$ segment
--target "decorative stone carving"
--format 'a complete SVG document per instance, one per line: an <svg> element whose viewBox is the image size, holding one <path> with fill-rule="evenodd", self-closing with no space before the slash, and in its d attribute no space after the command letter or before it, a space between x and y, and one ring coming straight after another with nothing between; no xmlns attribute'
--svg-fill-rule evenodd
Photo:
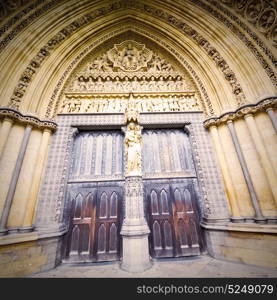
<svg viewBox="0 0 277 300"><path fill-rule="evenodd" d="M218 117L214 117L207 119L203 122L205 128L208 128L215 125L216 126L229 121L230 120L235 120L243 117L249 114L254 114L258 112L265 111L269 108L276 108L277 106L277 98L275 97L271 97L262 100L257 103L258 104L253 104L245 105L239 108L235 111L226 113Z"/></svg>
<svg viewBox="0 0 277 300"><path fill-rule="evenodd" d="M124 71L137 71L143 68L145 71L147 68L147 63L151 60L153 53L142 44L131 40L127 40L119 44L115 44L114 48L107 52L107 56L113 64L115 70L120 69Z"/></svg>
<svg viewBox="0 0 277 300"><path fill-rule="evenodd" d="M273 47L277 47L276 31L277 23L277 16L276 5L274 5L274 1L264 0L250 0L230 1L220 0L224 4L235 9L240 14L244 17L251 23L267 38L272 41Z"/></svg>
<svg viewBox="0 0 277 300"><path fill-rule="evenodd" d="M138 92L142 91L147 92L162 92L177 91L181 92L186 91L193 91L194 89L192 83L186 80L181 75L174 72L170 75L166 74L161 75L155 74L156 75L142 73L129 75L123 74L111 73L107 76L102 76L98 74L99 77L95 78L90 75L82 75L77 78L72 82L68 92L77 92L103 93L103 92L107 93Z"/></svg>
<svg viewBox="0 0 277 300"><path fill-rule="evenodd" d="M175 71L173 66L162 57L149 49L144 45L131 40L128 40L116 45L111 49L97 57L91 63L87 64L73 76L65 94L65 98L59 113L125 113L126 107L132 103L135 111L142 112L183 111L201 111L198 98L194 92L195 88L191 80L186 79L179 71ZM135 60L129 63L128 67L121 65L127 50L134 54L138 59L142 59L143 65L139 65L135 68L131 66ZM130 103L127 98L130 92L136 96ZM141 56L148 58L144 60Z"/></svg>
<svg viewBox="0 0 277 300"><path fill-rule="evenodd" d="M50 120L41 120L38 118L34 116L28 115L24 115L15 109L9 108L0 107L0 119L6 117L13 119L19 123L28 124L37 128L42 129L48 129L52 131L52 132L56 131L57 127L56 123Z"/></svg>
<svg viewBox="0 0 277 300"><path fill-rule="evenodd" d="M70 35L80 27L90 22L95 19L115 10L125 7L125 8L132 7L132 9L138 8L142 8L148 13L153 13L153 9L146 5L139 4L135 2L130 3L127 1L117 1L95 10L81 18L77 19L62 30L42 48L43 50L47 49L51 51L66 37ZM197 0L194 2L212 14L215 17L223 21L233 32L239 36L255 55L261 64L262 64L271 80L276 83L276 76L272 70L265 61L262 56L253 45L245 36L241 31L240 31L224 17L214 10L204 2ZM0 52L12 40L17 33L18 33L37 17L55 5L57 1L53 0L45 5L34 13L29 16L13 30L0 42ZM222 8L217 1L210 0L211 3L221 11L230 16L234 20L245 30L250 34L266 55L270 58L273 63L276 61L270 50L264 46L264 44L253 32L228 11ZM4 32L19 19L30 10L35 9L40 3L42 0L34 3L14 17L9 24L0 30L0 34ZM271 28L265 32L265 36L269 38L273 41L273 45L277 48L277 25L272 24L272 26L263 26L260 20L261 27ZM194 35L196 32L190 29L183 23L172 16L169 16L168 21L175 26L178 26L183 29L188 33ZM245 8L244 1L236 1L222 0L223 3L230 6L235 4L235 8ZM18 110L21 99L13 94L9 106ZM157 17L165 19L167 18L168 13L159 9L155 9L154 13ZM30 66L40 67L40 64L32 60ZM266 5L265 4L266 9L273 8L269 1L265 1ZM238 101L242 98L239 94ZM49 117L49 112L47 112L47 116ZM276 16L276 11L273 9Z"/></svg>
<svg viewBox="0 0 277 300"><path fill-rule="evenodd" d="M78 113L125 113L128 103L128 95L112 95L108 94L100 95L90 95L88 94L84 95L76 94L78 95L67 94L66 98L63 102L59 114ZM132 105L135 111L142 112L170 112L193 111L202 111L202 110L194 93L188 93L160 94L154 95L146 93L142 94L134 94L134 98L132 101Z"/></svg>
<svg viewBox="0 0 277 300"><path fill-rule="evenodd" d="M174 70L173 66L162 57L145 46L145 45L132 40L126 40L119 44L115 44L114 47L103 54L95 58L92 63L88 64L74 76L68 89L69 92L109 93L136 92L145 91L143 92L172 91L194 90L192 84L188 79L183 77L180 73Z"/></svg>
<svg viewBox="0 0 277 300"><path fill-rule="evenodd" d="M76 31L76 27L80 26L86 23L90 16L90 15L83 19L79 18L77 23L77 21L71 24L69 24L73 26L69 26L68 31L61 31L57 36L59 43L60 41L60 37L62 41L67 35L72 33L75 29ZM197 34L195 35L194 30L190 30L190 27L176 19L171 16L168 19L169 22L173 23L174 26L181 26L183 30L187 33L189 31L190 35L194 36L197 38L200 36ZM9 105L13 107L18 107L18 103L20 103L20 98L14 95L11 99L11 100ZM109 9L101 9L103 10L98 11L100 10L95 11L96 16L103 14L104 11L109 11ZM153 8L152 8L148 6L143 6L144 10L148 12L153 12ZM240 95L237 95L237 99L240 101L245 98L242 92ZM159 17L163 16L161 17L167 18L168 14L159 14ZM136 2L136 7L140 9L142 9L141 5L137 3ZM48 50L44 49L44 48L40 50L47 50L42 52L43 55L46 55ZM125 2L124 5L128 6ZM243 104L241 103L239 102L239 104ZM121 4L119 6L123 4L121 3Z"/></svg>
<svg viewBox="0 0 277 300"><path fill-rule="evenodd" d="M134 99L131 93L127 109L125 113L125 119L127 122L127 128L122 130L125 132L124 144L125 144L125 186L125 215L121 231L123 243L123 256L121 266L121 268L130 272L136 272L143 271L151 267L151 264L149 259L148 240L148 235L150 231L144 216L143 199L143 186L141 164L142 146L141 148L142 138L142 127L138 124L139 112L135 113ZM128 114L129 110L132 114Z"/></svg>
<svg viewBox="0 0 277 300"><path fill-rule="evenodd" d="M0 3L0 21L4 21L7 17L19 8L24 5L25 5L29 2L31 2L31 0L1 0Z"/></svg>

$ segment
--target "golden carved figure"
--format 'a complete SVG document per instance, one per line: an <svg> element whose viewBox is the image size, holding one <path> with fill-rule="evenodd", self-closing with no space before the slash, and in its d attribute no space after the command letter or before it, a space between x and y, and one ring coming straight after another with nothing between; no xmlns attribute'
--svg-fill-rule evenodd
<svg viewBox="0 0 277 300"><path fill-rule="evenodd" d="M127 171L128 175L139 175L141 172L141 142L142 140L141 127L133 122L132 122L128 124L126 133L125 138L126 153L127 163Z"/></svg>

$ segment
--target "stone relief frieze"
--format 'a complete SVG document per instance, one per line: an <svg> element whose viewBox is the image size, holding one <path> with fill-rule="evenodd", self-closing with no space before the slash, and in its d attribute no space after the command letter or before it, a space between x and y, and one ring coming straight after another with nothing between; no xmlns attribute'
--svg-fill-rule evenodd
<svg viewBox="0 0 277 300"><path fill-rule="evenodd" d="M124 113L128 107L129 103L128 96L121 96L101 95L103 96L94 95L92 99L88 94L82 98L81 98L76 95L68 95L66 99L63 102L59 112L60 114L81 113ZM151 95L137 95L133 101L134 109L140 112L170 112L193 111L202 111L197 98L194 93L183 94Z"/></svg>
<svg viewBox="0 0 277 300"><path fill-rule="evenodd" d="M174 91L178 92L187 91L193 91L194 88L191 82L185 81L181 75L172 74L170 75L158 76L154 74L144 74L140 73L134 76L126 76L126 74L119 73L121 74L112 74L104 77L99 74L98 73L98 77L89 76L85 76L81 75L77 79L73 81L68 91L73 92L113 93L132 92L165 92Z"/></svg>

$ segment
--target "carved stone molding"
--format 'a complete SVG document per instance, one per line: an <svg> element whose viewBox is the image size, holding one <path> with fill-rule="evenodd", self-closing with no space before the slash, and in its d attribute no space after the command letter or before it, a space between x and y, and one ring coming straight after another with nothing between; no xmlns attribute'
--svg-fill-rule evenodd
<svg viewBox="0 0 277 300"><path fill-rule="evenodd" d="M268 65L264 58L254 46L236 26L228 21L227 19L201 0L194 0L193 2L210 13L216 18L225 23L244 43L254 54L263 67L274 84L276 84L276 77L272 69ZM0 43L0 51L23 29L31 22L42 14L46 12L58 3L58 1L55 0L49 1L43 6L38 9L24 20L6 37ZM210 0L211 4L236 22L242 29L248 33L263 51L271 60L276 66L276 59L271 52L257 36L234 15L228 10L227 10L217 1ZM19 19L30 11L36 8L44 0L38 0L12 18L11 20L0 29L0 35L13 25ZM276 24L276 8L274 13L275 17L274 22L270 21L265 15L270 14L272 20L274 6L273 9L269 1L263 1L267 4L262 6L265 8L259 16L261 21L259 22L255 19L262 28L265 21L266 25L268 22ZM273 25L261 31L267 33L267 36L270 36L276 48L276 44L277 25ZM233 6L237 9L243 9L247 6L245 1L240 1L238 2L230 0L221 0L224 4ZM112 10L118 8L118 2L109 4ZM126 7L134 9L132 3L127 3ZM106 12L104 7L99 9L100 14ZM248 1L250 11L248 13L252 10L252 1ZM15 104L14 108L18 107L15 99ZM164 14L164 12L158 12L158 14ZM69 26L74 27L73 22ZM270 34L268 34L268 28L270 28ZM24 90L24 86L20 87ZM25 3L25 0L20 1ZM77 23L80 21L78 18Z"/></svg>
<svg viewBox="0 0 277 300"><path fill-rule="evenodd" d="M1 22L8 18L9 16L10 15L17 11L22 7L27 4L31 2L31 0L8 0L10 1L4 0L0 0L0 22ZM36 1L36 4L41 3L44 1L42 0L38 1ZM34 5L33 6L34 8ZM21 13L22 15L22 12Z"/></svg>
<svg viewBox="0 0 277 300"><path fill-rule="evenodd" d="M222 3L228 7L232 8L234 11L240 15L250 23L271 42L274 47L277 48L277 12L276 10L277 6L276 2L268 0L243 0L239 1L231 0L221 0Z"/></svg>
<svg viewBox="0 0 277 300"><path fill-rule="evenodd" d="M215 17L225 24L245 45L254 55L263 68L274 85L276 86L277 80L276 74L264 58L263 56L254 45L253 42L244 34L246 33L252 38L262 51L269 59L274 66L277 66L277 62L276 58L271 51L267 48L263 42L254 32L250 30L248 26L243 23L238 17L232 14L229 10L224 7L216 0L209 0L209 5L205 4L200 0L196 0L193 2L206 10ZM237 28L233 23L228 20L230 19L239 25ZM228 19L222 14L225 14L229 19ZM241 31L238 27L243 28Z"/></svg>
<svg viewBox="0 0 277 300"><path fill-rule="evenodd" d="M227 123L230 119L231 120L233 121L243 117L248 114L254 114L260 112L265 111L269 108L276 108L277 106L277 97L270 97L260 101L256 104L251 104L245 105L239 108L235 111L225 113L218 117L214 117L207 119L203 122L205 128L208 128L212 126L217 126L221 124Z"/></svg>
<svg viewBox="0 0 277 300"><path fill-rule="evenodd" d="M0 37L8 30L17 22L27 15L31 11L36 9L40 4L45 3L45 4L30 15L19 24L0 44L0 50L6 46L15 36L31 22L37 18L42 14L46 12L59 2L56 0L37 0L32 3L26 8L19 12L0 28ZM215 0L209 0L210 5L211 4L233 20L245 31L250 35L261 48L267 56L268 56L272 59L272 54L269 50L257 36L243 23L233 14L219 3L219 1ZM201 0L193 0L193 3L198 5L210 13L216 18L222 21L229 27L231 25L226 18L223 18L218 15L215 10L211 9L206 3ZM242 11L245 9L247 1L221 0L221 2L227 6L232 7L236 10ZM276 46L276 26L272 26L271 34L267 34L273 41L275 48ZM14 9L12 8L2 8L3 19L7 15L7 11L11 11ZM236 29L232 31L240 38L241 32ZM271 8L272 4L267 0L267 8ZM22 4L30 2L29 0L21 0ZM18 8L21 6L16 3L16 7ZM6 1L2 0L4 7ZM246 46L248 46L246 42ZM275 22L276 25L276 19Z"/></svg>
<svg viewBox="0 0 277 300"><path fill-rule="evenodd" d="M81 27L105 15L114 10L122 8L124 1L118 1L98 9L96 9L89 13L84 16L78 18L57 33L53 38L48 41L46 45L41 48L35 57L34 56L25 71L21 75L18 83L16 86L12 96L9 103L9 107L16 109L18 109L20 105L21 100L25 93L28 86L32 80L35 74L42 64L51 53L55 49L67 38L77 31Z"/></svg>
<svg viewBox="0 0 277 300"><path fill-rule="evenodd" d="M0 42L0 52L8 45L10 41L11 41L25 28L32 22L52 8L60 2L57 0L39 0L35 1L25 0L20 0L22 1L17 0L16 9L15 7L14 11L18 10L18 13L9 18L8 14L12 14L13 10L9 9L9 11L5 8L1 7L1 13L4 14L2 18L3 22L7 18L7 22L3 24L3 25L0 29L0 37L2 37L6 32L10 31ZM30 5L20 11L20 7L28 3L30 2ZM5 3L4 5L6 6L6 0L1 1ZM15 2L15 0L11 0L10 2ZM22 5L18 3L21 1Z"/></svg>
<svg viewBox="0 0 277 300"><path fill-rule="evenodd" d="M0 118L8 117L16 121L17 122L22 123L27 125L28 124L40 129L48 129L52 131L52 132L56 131L58 125L54 122L49 120L41 120L38 118L34 116L28 115L24 115L18 111L13 109L9 108L0 107Z"/></svg>
<svg viewBox="0 0 277 300"><path fill-rule="evenodd" d="M184 34L185 34L189 37L210 56L219 69L223 72L224 78L228 81L231 86L234 95L237 102L239 106L246 103L246 99L241 86L237 79L235 74L226 61L215 47L207 40L194 29L189 25L182 20L159 8L157 8L148 4L143 4L132 0L132 6L146 13L163 20L171 25L175 27Z"/></svg>

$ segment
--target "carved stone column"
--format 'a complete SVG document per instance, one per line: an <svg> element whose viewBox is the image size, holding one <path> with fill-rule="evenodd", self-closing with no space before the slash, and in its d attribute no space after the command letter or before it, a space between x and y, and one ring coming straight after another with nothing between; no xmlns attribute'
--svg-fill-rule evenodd
<svg viewBox="0 0 277 300"><path fill-rule="evenodd" d="M41 179L42 174L48 148L49 140L50 140L51 132L49 129L44 129L41 140L39 149L38 154L36 158L36 168L34 171L33 180L29 193L28 201L26 207L23 220L22 223L22 227L19 231L25 232L32 231L34 227L33 225L35 210Z"/></svg>
<svg viewBox="0 0 277 300"><path fill-rule="evenodd" d="M17 158L12 174L4 205L0 223L0 235L2 235L6 234L8 230L6 227L10 210L15 192L20 172L27 147L29 139L32 129L32 125L28 124L25 128L23 138L19 148L19 152ZM14 143L16 140L16 136L14 136L13 139ZM8 147L8 151L12 151L12 148Z"/></svg>
<svg viewBox="0 0 277 300"><path fill-rule="evenodd" d="M255 148L260 160L262 166L264 170L269 184L275 201L277 205L277 194L276 181L277 177L276 172L272 164L272 160L270 156L267 151L260 133L253 116L250 112L249 114L245 115L244 118L245 120L254 144Z"/></svg>
<svg viewBox="0 0 277 300"><path fill-rule="evenodd" d="M1 155L7 140L12 126L14 122L14 120L10 118L7 117L6 116L2 122L2 125L0 131L0 157Z"/></svg>
<svg viewBox="0 0 277 300"><path fill-rule="evenodd" d="M231 219L234 222L241 222L242 220L240 213L239 207L237 201L237 196L234 188L234 184L230 175L230 172L228 166L226 162L225 154L222 147L217 127L214 125L210 127L210 129L211 135L214 142L215 147L220 164L221 169L225 185L226 193L228 196L228 198L232 214Z"/></svg>
<svg viewBox="0 0 277 300"><path fill-rule="evenodd" d="M148 243L148 239L149 229L144 216L143 201L143 185L141 169L141 131L142 127L138 125L138 121L137 116L130 116L132 109L126 112L127 129L125 131L125 161L126 165L125 174L125 214L121 232L123 240L123 256L121 266L122 269L130 272L141 272L151 267Z"/></svg>

